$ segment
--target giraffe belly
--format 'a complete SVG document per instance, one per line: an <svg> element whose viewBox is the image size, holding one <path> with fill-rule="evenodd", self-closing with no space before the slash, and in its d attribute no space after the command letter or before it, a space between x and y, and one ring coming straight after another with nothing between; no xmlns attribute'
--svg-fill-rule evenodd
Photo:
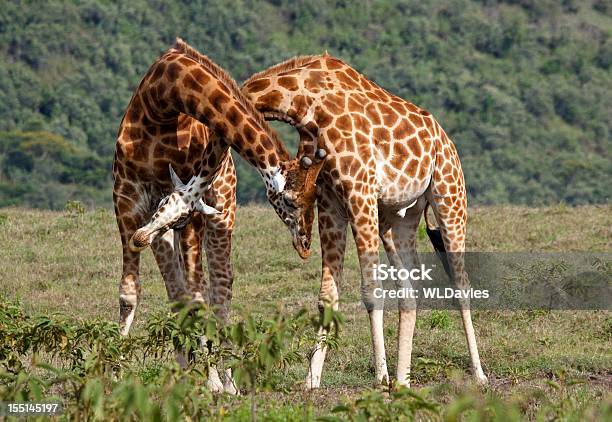
<svg viewBox="0 0 612 422"><path fill-rule="evenodd" d="M387 166L381 166L377 172L378 192L378 201L379 205L387 208L399 210L413 205L416 200L424 194L429 184L430 178L429 174L423 181L416 178L412 178L405 174L400 173L393 169L391 169Z"/></svg>
<svg viewBox="0 0 612 422"><path fill-rule="evenodd" d="M394 209L399 210L412 207L416 202L424 193L426 189L414 191L409 189L405 190L396 189L395 187L391 187L391 188L379 193L378 200L379 206L389 209Z"/></svg>

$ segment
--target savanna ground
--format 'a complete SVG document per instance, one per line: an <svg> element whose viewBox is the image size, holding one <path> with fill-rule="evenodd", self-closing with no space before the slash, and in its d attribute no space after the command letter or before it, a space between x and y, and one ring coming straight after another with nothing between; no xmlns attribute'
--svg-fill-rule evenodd
<svg viewBox="0 0 612 422"><path fill-rule="evenodd" d="M415 392L440 408L435 413L417 413L417 417L452 420L461 408L475 408L466 417L501 419L514 415L519 418L601 419L612 416L612 314L608 311L475 311L473 315L484 369L490 380L490 387L484 391L470 385L468 352L457 311L420 311L418 316L413 356L412 380ZM118 317L118 284L121 268L120 244L112 212L101 210L83 212L73 206L71 211L57 212L10 208L0 209L0 294L10 301L19 301L26 314L51 315L59 311L74 321L98 319L116 321ZM300 389L307 370L303 358L277 370L270 391L256 394L257 415L263 419L312 419L332 414L332 409L343 402L348 410L334 414L344 418L355 417L359 413L383 419L384 407L391 408L393 400L368 393L374 379L370 363L371 348L367 317L359 301L359 277L354 244L349 240L340 310L345 318L335 350L330 351L324 368L322 389L309 393ZM320 271L320 252L315 239L312 258L303 263L292 248L288 232L268 206L239 207L233 248L235 320L245 315L266 318L280 307L288 314L303 307L315 315ZM491 207L470 209L468 251L612 251L612 206L587 206L574 208L561 205L547 208ZM144 294L131 334L145 336L150 317L168 310L164 285L150 251L144 252L141 267ZM252 401L247 397L212 397L207 415L220 418L249 419ZM386 313L386 346L391 375L396 361L396 313ZM142 383L155 383L159 362L146 361L131 368ZM432 251L421 227L418 243L419 251ZM361 412L359 407L370 406L379 410ZM308 347L303 346L300 355L306 356ZM169 353L162 364L173 361Z"/></svg>

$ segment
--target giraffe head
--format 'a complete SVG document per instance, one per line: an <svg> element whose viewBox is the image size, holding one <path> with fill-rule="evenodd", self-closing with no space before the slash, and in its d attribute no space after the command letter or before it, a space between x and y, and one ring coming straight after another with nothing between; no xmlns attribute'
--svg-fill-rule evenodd
<svg viewBox="0 0 612 422"><path fill-rule="evenodd" d="M307 259L311 252L312 228L314 220L314 207L316 199L316 180L323 165L326 154L325 150L321 149L315 153L314 159L305 156L280 163L278 167L264 174L264 179L266 183L268 199L278 215L291 232L294 247L302 259ZM170 173L174 186L174 191L160 201L158 209L154 214L148 224L136 231L130 240L130 248L134 251L140 251L144 249L158 236L170 229L181 229L188 223L193 213L197 211L206 214L220 213L219 211L206 205L201 199L202 190L197 188L201 183L195 175L185 186L170 166Z"/></svg>
<svg viewBox="0 0 612 422"><path fill-rule="evenodd" d="M217 214L221 212L205 204L201 198L192 194L197 190L191 185L185 185L174 171L171 165L169 165L170 174L174 189L172 193L164 198L159 202L157 210L152 217L149 223L136 231L133 235L129 242L130 249L136 252L145 249L156 237L161 235L170 229L182 229L188 224L192 216L195 211L205 214Z"/></svg>
<svg viewBox="0 0 612 422"><path fill-rule="evenodd" d="M315 152L314 160L307 156L282 163L278 171L279 179L283 181L278 189L268 190L268 199L280 218L288 227L291 233L294 247L302 259L307 259L311 253L312 229L314 218L314 207L316 199L316 180L327 155L325 150L320 149Z"/></svg>

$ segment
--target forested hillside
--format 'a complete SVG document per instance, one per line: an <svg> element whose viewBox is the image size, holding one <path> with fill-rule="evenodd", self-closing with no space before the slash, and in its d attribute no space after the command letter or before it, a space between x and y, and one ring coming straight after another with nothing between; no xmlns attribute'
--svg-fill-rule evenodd
<svg viewBox="0 0 612 422"><path fill-rule="evenodd" d="M242 80L252 73L294 55L319 53L325 50L340 57L389 90L433 112L457 145L463 161L471 204L509 203L533 205L563 201L572 204L607 202L610 198L612 175L612 0L403 1L245 0L182 1L5 1L0 8L0 207L11 204L59 208L69 199L80 199L89 205L102 206L111 204L111 166L117 128L129 98L149 65L180 36ZM263 185L239 159L239 198L243 202L262 199ZM283 138L293 140L293 132L283 129Z"/></svg>

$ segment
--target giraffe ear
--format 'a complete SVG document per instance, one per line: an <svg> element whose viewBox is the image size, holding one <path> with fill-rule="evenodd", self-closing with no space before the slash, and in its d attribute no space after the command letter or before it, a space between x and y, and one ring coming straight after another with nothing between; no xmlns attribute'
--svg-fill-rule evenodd
<svg viewBox="0 0 612 422"><path fill-rule="evenodd" d="M169 164L169 170L171 179L175 190L184 189L185 185L178 176L174 170L171 164Z"/></svg>
<svg viewBox="0 0 612 422"><path fill-rule="evenodd" d="M210 206L206 205L202 199L200 198L196 203L195 207L197 211L198 211L203 214L207 215L214 214L220 214L220 211Z"/></svg>

